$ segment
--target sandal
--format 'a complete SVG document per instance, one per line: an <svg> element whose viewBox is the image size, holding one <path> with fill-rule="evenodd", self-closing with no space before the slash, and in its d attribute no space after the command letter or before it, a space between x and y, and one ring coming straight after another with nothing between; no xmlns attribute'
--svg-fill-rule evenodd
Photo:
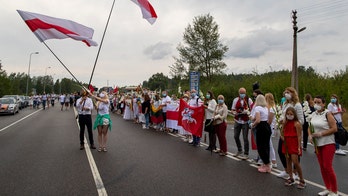
<svg viewBox="0 0 348 196"><path fill-rule="evenodd" d="M101 152L102 150L102 148L100 146L98 149L98 152Z"/></svg>
<svg viewBox="0 0 348 196"><path fill-rule="evenodd" d="M300 180L298 185L297 186L298 189L304 189L306 186L306 184L304 180Z"/></svg>
<svg viewBox="0 0 348 196"><path fill-rule="evenodd" d="M287 186L293 186L291 185L295 184L295 182L293 178L289 178L285 181L284 185Z"/></svg>
<svg viewBox="0 0 348 196"><path fill-rule="evenodd" d="M103 152L107 152L107 150L105 146L103 149Z"/></svg>

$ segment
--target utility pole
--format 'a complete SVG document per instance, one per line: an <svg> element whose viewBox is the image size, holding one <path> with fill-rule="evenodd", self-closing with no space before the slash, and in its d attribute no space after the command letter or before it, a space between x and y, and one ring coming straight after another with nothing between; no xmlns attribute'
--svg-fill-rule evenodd
<svg viewBox="0 0 348 196"><path fill-rule="evenodd" d="M0 70L2 70L2 64L0 59Z"/></svg>
<svg viewBox="0 0 348 196"><path fill-rule="evenodd" d="M293 24L293 28L294 32L293 35L293 54L292 65L292 69L291 86L293 87L298 91L298 71L297 54L297 33L298 33L306 29L306 27L304 27L299 30L298 31L297 22L297 15L296 17L297 11L295 10L292 11Z"/></svg>

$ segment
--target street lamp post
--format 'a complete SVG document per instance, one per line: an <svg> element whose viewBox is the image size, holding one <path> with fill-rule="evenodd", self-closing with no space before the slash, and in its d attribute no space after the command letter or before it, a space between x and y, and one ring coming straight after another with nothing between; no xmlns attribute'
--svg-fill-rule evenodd
<svg viewBox="0 0 348 196"><path fill-rule="evenodd" d="M47 66L45 70L44 81L44 86L43 93L45 93L46 80L47 70L47 69L51 68L49 65L48 68Z"/></svg>
<svg viewBox="0 0 348 196"><path fill-rule="evenodd" d="M26 96L28 96L28 87L30 75L30 71L31 59L32 54L39 54L39 52L32 52L34 53L30 53L29 63L28 70L27 78L26 87Z"/></svg>
<svg viewBox="0 0 348 196"><path fill-rule="evenodd" d="M296 17L297 11L295 11L297 10L293 11L293 28L294 32L293 37L293 51L292 68L292 73L291 82L291 86L295 88L298 93L298 71L297 54L297 33L299 33L305 30L307 28L305 27L298 29L297 24L297 20L296 22L297 16Z"/></svg>

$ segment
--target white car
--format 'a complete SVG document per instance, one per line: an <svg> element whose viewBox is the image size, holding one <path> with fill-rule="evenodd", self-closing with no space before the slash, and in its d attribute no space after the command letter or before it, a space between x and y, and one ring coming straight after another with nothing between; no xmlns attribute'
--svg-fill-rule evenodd
<svg viewBox="0 0 348 196"><path fill-rule="evenodd" d="M0 114L11 114L15 115L14 114L19 112L19 106L15 99L11 97L6 97L8 98L0 98Z"/></svg>

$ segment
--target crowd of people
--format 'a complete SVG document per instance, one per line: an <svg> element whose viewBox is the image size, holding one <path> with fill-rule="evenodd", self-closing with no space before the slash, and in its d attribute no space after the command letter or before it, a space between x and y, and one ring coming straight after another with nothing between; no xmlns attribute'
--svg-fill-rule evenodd
<svg viewBox="0 0 348 196"><path fill-rule="evenodd" d="M149 129L183 135L183 141L195 146L200 146L202 131L208 132L208 146L206 150L217 153L222 157L228 155L226 138L227 120L228 115L233 116L234 138L236 149L232 155L241 159L249 159L249 147L257 151L258 156L251 161L259 165L258 172L265 173L270 173L273 168L277 167L275 150L272 141L272 137L279 136L277 153L284 170L276 176L285 179L284 186L296 185L300 189L304 189L306 184L300 161L303 151L307 150L308 141L313 144L322 176L326 188L317 195L337 195L338 190L336 176L332 164L335 153L339 155L345 155L336 142L334 136L338 126L342 126L342 114L346 111L339 103L337 95L333 94L330 99L330 103L326 105L326 99L322 96L313 97L309 94L305 94L302 104L295 89L291 87L285 88L281 102L277 105L272 93L263 94L259 88L253 88L252 98L248 96L245 88L241 87L238 91L238 95L229 107L226 103L223 95L214 96L213 92L209 91L204 94L199 94L195 89L187 90L178 99L175 95L169 96L167 91L158 92L143 90L139 92L109 94L104 91L96 95L83 90L82 94L42 95L33 96L33 108L41 102L44 108L50 104L54 106L55 99L58 99L62 110L75 106L78 112L78 118L80 129L80 149L84 150L84 134L86 126L88 131L90 146L93 150L97 148L94 144L92 129L98 129L98 152L106 152L107 135L112 126L109 111L123 115L123 119L141 124L143 129ZM178 125L178 117L173 117L173 112L177 112L182 102L193 108L204 107L204 113L203 128L199 134L193 132ZM93 125L91 115L92 109L97 109L97 116ZM242 134L243 145L239 138Z"/></svg>
<svg viewBox="0 0 348 196"><path fill-rule="evenodd" d="M306 184L300 162L302 152L307 150L307 141L311 142L314 146L323 179L326 189L317 195L337 195L337 185L336 176L332 165L334 154L345 155L344 151L340 150L339 145L335 142L334 135L338 126L342 126L342 115L345 110L339 105L337 95L333 94L327 108L325 98L321 96L313 97L307 93L303 102L301 102L296 90L291 87L285 88L281 104L277 105L272 93L263 94L260 89L254 89L252 97L248 97L246 89L242 87L238 92L239 96L234 99L231 107L227 106L223 94L216 97L210 90L204 95L199 95L195 89L185 91L179 100L174 94L171 98L165 90L159 93L144 90L140 95L133 93L116 95L113 99L114 111L122 115L125 120L131 120L142 125L144 129L152 128L158 131L171 132L183 135L183 140L194 146L200 146L200 136L178 126L173 126L167 116L168 111L178 110L181 98L191 107L205 107L203 131L208 132L208 146L206 150L215 152L222 156L227 156L227 142L226 138L227 116L231 115L234 119L234 139L236 146L236 150L232 155L241 159L249 159L250 142L253 150L257 150L258 157L252 160L259 165L258 171L262 173L270 173L273 167L277 167L275 150L272 141L272 136L279 137L277 153L284 170L277 175L285 180L284 185L289 186L295 185L299 189L304 189ZM242 134L243 145L239 139ZM251 136L248 135L251 129Z"/></svg>

